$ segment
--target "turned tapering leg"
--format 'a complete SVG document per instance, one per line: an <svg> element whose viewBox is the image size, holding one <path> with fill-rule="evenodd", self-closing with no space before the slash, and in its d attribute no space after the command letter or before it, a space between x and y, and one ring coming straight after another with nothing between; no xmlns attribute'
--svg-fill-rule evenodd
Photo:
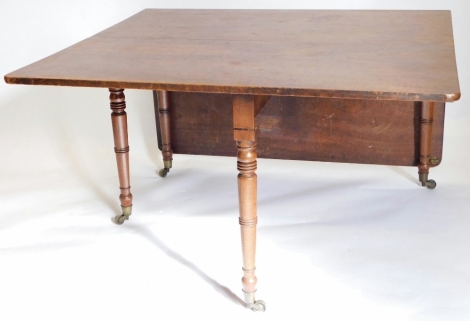
<svg viewBox="0 0 470 321"><path fill-rule="evenodd" d="M162 146L162 152L164 167L159 173L160 177L165 177L170 170L172 166L172 160L173 152L171 148L170 113L170 100L168 91L157 91L158 112L159 118L161 136Z"/></svg>
<svg viewBox="0 0 470 321"><path fill-rule="evenodd" d="M257 176L255 172L257 167L256 141L237 141L237 146L238 150L237 157L238 180L239 212L240 214L239 221L241 232L243 263L243 276L242 281L244 296L247 307L259 311L264 311L265 305L263 301L255 301L255 296L257 280L255 273L256 267L255 261L256 253L256 236L257 214Z"/></svg>
<svg viewBox="0 0 470 321"><path fill-rule="evenodd" d="M430 154L432 135L433 112L434 110L434 102L423 101L421 105L420 122L420 154L418 168L419 179L422 185L430 189L434 189L436 186L436 181L428 179L429 171L431 166L430 161Z"/></svg>
<svg viewBox="0 0 470 321"><path fill-rule="evenodd" d="M127 124L127 116L125 110L126 107L124 91L123 89L110 88L110 105L112 112L111 116L115 149L118 171L120 187L121 192L119 197L122 209L122 214L115 217L115 221L117 224L121 224L128 219L132 211L132 195L130 191L129 157L128 135Z"/></svg>
<svg viewBox="0 0 470 321"><path fill-rule="evenodd" d="M240 213L239 222L241 230L241 234L243 261L243 276L242 281L244 296L247 307L257 311L265 311L265 303L260 300L256 301L255 296L257 279L255 275L256 263L255 265L256 243L257 207L257 176L255 172L257 168L257 161L255 131L255 106L253 96L247 96L235 95L233 99L234 123L234 137L238 148L237 159L238 179L239 213Z"/></svg>

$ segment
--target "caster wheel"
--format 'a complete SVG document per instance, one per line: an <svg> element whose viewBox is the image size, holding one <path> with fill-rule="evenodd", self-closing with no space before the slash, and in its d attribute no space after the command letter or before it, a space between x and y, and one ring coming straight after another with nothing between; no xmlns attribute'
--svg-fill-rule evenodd
<svg viewBox="0 0 470 321"><path fill-rule="evenodd" d="M251 309L256 312L265 312L266 308L266 304L265 302L261 300L257 300L256 302L251 305Z"/></svg>
<svg viewBox="0 0 470 321"><path fill-rule="evenodd" d="M435 188L437 184L436 181L435 181L431 179L429 180L425 183L425 186L429 189L433 189Z"/></svg>
<svg viewBox="0 0 470 321"><path fill-rule="evenodd" d="M166 177L169 171L169 169L167 168L165 168L159 171L159 176L162 177Z"/></svg>
<svg viewBox="0 0 470 321"><path fill-rule="evenodd" d="M125 221L129 219L129 217L125 215L121 214L123 215L119 215L115 217L115 223L119 225L122 225Z"/></svg>

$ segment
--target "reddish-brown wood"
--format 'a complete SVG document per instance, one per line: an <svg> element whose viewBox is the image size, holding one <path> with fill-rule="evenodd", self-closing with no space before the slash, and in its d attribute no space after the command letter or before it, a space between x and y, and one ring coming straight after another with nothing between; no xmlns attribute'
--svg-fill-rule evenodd
<svg viewBox="0 0 470 321"><path fill-rule="evenodd" d="M237 141L237 146L238 150L237 157L237 168L239 172L238 179L239 207L240 214L239 223L241 228L243 261L243 266L244 276L242 280L244 291L248 293L255 292L256 290L255 262L256 244L257 205L257 177L255 172L257 167L256 162L256 143L249 141Z"/></svg>
<svg viewBox="0 0 470 321"><path fill-rule="evenodd" d="M234 136L238 150L237 156L238 182L239 208L240 215L239 222L241 229L243 264L244 275L242 279L243 289L244 293L255 294L257 279L255 275L256 232L257 216L257 176L255 172L257 167L256 140L254 129L255 107L255 100L253 96L241 96L235 95L233 98L233 122ZM249 305L254 303L254 295L246 296L250 302L245 302Z"/></svg>
<svg viewBox="0 0 470 321"><path fill-rule="evenodd" d="M161 173L164 177L172 166L172 160L173 152L171 146L171 132L170 128L171 124L170 109L170 99L169 92L165 91L157 91L158 111L159 120L161 131L162 153L164 165L164 169Z"/></svg>
<svg viewBox="0 0 470 321"><path fill-rule="evenodd" d="M259 113L269 100L271 97L272 96L262 95L257 95L254 97L255 111L255 117Z"/></svg>
<svg viewBox="0 0 470 321"><path fill-rule="evenodd" d="M129 156L128 134L127 125L127 116L125 111L126 105L125 100L124 89L110 88L110 105L112 112L111 116L116 157L119 179L121 193L119 198L123 209L123 213L126 218L130 215L130 208L132 205L132 195L130 189Z"/></svg>
<svg viewBox="0 0 470 321"><path fill-rule="evenodd" d="M426 101L421 103L420 117L419 121L420 123L420 151L418 168L419 178L422 186L426 186L428 179L429 170L431 166L430 162L431 154L431 146L433 126L433 119L435 103Z"/></svg>
<svg viewBox="0 0 470 321"><path fill-rule="evenodd" d="M163 145L162 140L161 136L162 136L161 132L160 123L159 112L158 107L159 109L158 102L158 94L156 90L154 90L152 91L153 97L154 111L156 128L158 147L161 152L163 148Z"/></svg>
<svg viewBox="0 0 470 321"><path fill-rule="evenodd" d="M255 97L251 95L233 95L233 123L234 139L237 141L255 141L255 122L256 112L255 101Z"/></svg>
<svg viewBox="0 0 470 321"><path fill-rule="evenodd" d="M7 83L47 85L102 87L242 94L303 96L420 101L453 101L459 99L460 95L455 58L450 11L378 11L304 10L173 10L147 9L118 24L64 50L5 76Z"/></svg>
<svg viewBox="0 0 470 321"><path fill-rule="evenodd" d="M285 97L273 96L256 117L258 156L262 158L272 158L335 162L376 164L409 166L417 166L419 162L421 104L412 102L315 98L299 97ZM233 134L232 129L232 95L171 92L172 110L172 148L175 153L188 154L229 156L236 155L232 147ZM444 115L444 103L435 105L432 129L431 156L437 158L433 166L437 166L442 158Z"/></svg>

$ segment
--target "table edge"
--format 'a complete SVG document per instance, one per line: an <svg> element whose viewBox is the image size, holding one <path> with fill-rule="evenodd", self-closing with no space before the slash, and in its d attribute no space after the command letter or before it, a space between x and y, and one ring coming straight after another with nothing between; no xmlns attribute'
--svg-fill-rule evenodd
<svg viewBox="0 0 470 321"><path fill-rule="evenodd" d="M232 86L209 85L187 84L153 83L110 81L89 80L41 78L14 77L8 74L4 76L5 82L9 84L38 85L58 86L112 88L174 91L189 92L223 93L228 94L240 94L263 95L310 97L355 99L389 100L412 101L426 101L451 102L459 100L461 96L460 90L454 93L442 94L432 94L414 93L392 92L360 91L323 89L286 88Z"/></svg>

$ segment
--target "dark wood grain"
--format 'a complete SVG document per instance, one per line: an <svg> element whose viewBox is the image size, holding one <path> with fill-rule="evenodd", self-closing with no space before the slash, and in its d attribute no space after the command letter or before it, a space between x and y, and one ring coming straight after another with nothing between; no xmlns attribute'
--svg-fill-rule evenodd
<svg viewBox="0 0 470 321"><path fill-rule="evenodd" d="M414 166L419 164L420 140L420 103L401 101L390 101L312 98L306 97L281 97L273 96L256 117L258 156L262 158L290 159L335 162ZM233 146L233 124L232 95L171 92L172 112L171 134L173 152L183 154L235 156L236 150ZM445 105L441 102L434 110L430 151L431 157L438 157L439 162L430 166L437 166L442 158L443 134Z"/></svg>
<svg viewBox="0 0 470 321"><path fill-rule="evenodd" d="M128 88L181 91L268 95L282 95L422 101L453 101L459 99L460 91L457 76L450 11L335 11L301 10L171 10L147 9L104 31L64 50L5 76L5 82L20 84Z"/></svg>

